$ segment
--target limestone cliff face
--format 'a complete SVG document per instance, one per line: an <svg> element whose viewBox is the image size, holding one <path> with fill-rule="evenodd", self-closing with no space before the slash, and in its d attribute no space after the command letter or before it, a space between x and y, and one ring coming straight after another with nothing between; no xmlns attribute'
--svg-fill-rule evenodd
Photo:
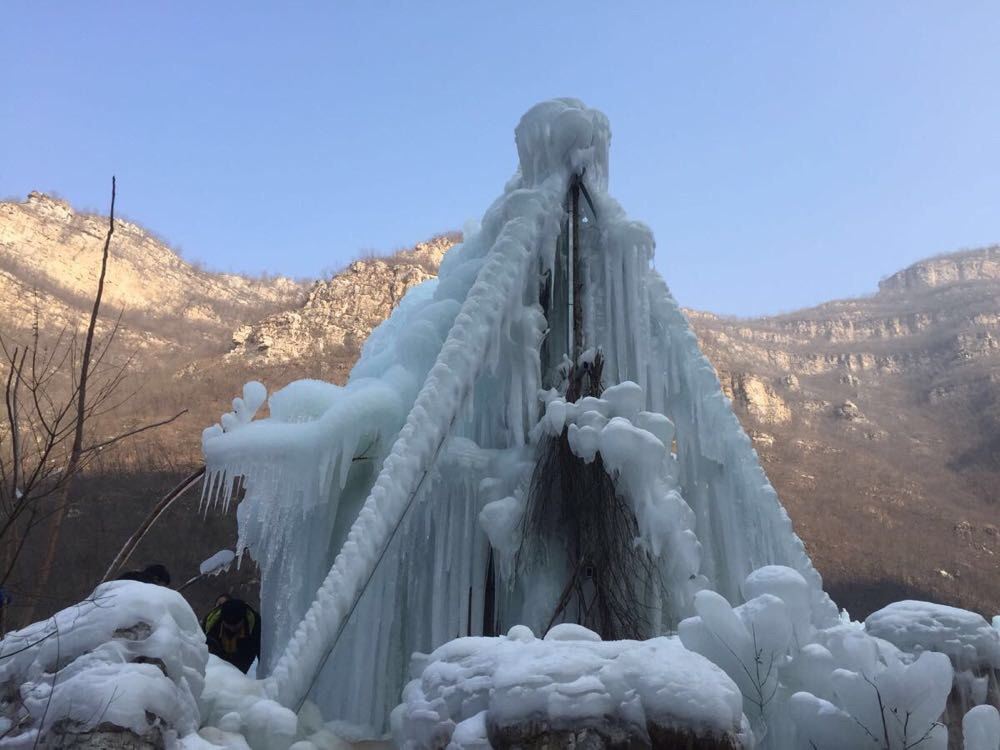
<svg viewBox="0 0 1000 750"><path fill-rule="evenodd" d="M689 310L688 315L768 473L834 595L859 614L894 597L934 598L988 611L1000 608L1000 495L996 489L1000 478L1000 247L943 256L915 264L884 281L877 294L772 317L737 320Z"/></svg>
<svg viewBox="0 0 1000 750"><path fill-rule="evenodd" d="M910 291L938 287L959 282L982 281L1000 282L1000 245L981 249L959 252L935 257L912 265L905 269L892 275L880 282L879 289L884 292L901 291Z"/></svg>
<svg viewBox="0 0 1000 750"><path fill-rule="evenodd" d="M410 288L435 276L437 268L445 253L459 238L455 235L443 235L390 257L354 261L341 273L313 284L302 307L274 314L257 323L241 325L232 335L233 347L226 358L262 359L272 363L329 356L347 357L353 361L370 332L388 316Z"/></svg>
<svg viewBox="0 0 1000 750"><path fill-rule="evenodd" d="M785 423L791 419L791 412L786 403L771 384L750 372L728 373L728 377L722 377L720 381L723 391L730 399L742 404L753 418L762 425Z"/></svg>
<svg viewBox="0 0 1000 750"><path fill-rule="evenodd" d="M233 274L210 273L195 268L154 235L127 220L116 220L103 305L108 320L124 309L126 326L134 343L150 346L181 344L184 337L216 337L244 320L293 304L304 295L305 285L283 278L256 280ZM28 327L37 313L46 326L78 327L86 318L97 286L103 242L108 228L107 218L75 211L68 203L34 191L24 202L0 202L0 292L5 300L3 319L9 326Z"/></svg>

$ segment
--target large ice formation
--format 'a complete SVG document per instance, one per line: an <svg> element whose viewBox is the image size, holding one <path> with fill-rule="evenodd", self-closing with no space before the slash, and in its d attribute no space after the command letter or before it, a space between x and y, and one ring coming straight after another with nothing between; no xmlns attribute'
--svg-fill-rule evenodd
<svg viewBox="0 0 1000 750"><path fill-rule="evenodd" d="M695 596L696 615L682 622L678 633L683 644L721 667L738 685L758 748L774 750L869 748L887 750L917 747L938 750L947 748L949 732L940 721L953 686L953 669L947 655L933 650L903 651L869 631L862 624L845 621L818 628L810 620L807 604L808 584L796 571L780 566L767 566L748 575L743 587L744 603L734 607L717 593L704 589Z"/></svg>
<svg viewBox="0 0 1000 750"><path fill-rule="evenodd" d="M208 468L207 498L228 503L236 490L246 491L238 509L241 549L248 549L262 567L263 661L269 695L295 710L309 697L331 718L382 731L404 685L410 653L430 651L455 637L499 634L518 623L543 633L560 597L571 562L553 545L549 562L525 574L511 561L524 527L521 517L539 439L567 427L575 455L586 460L600 453L638 522L638 544L653 560L662 584L644 592L656 632L666 633L694 611L697 591L706 588L731 601L742 601L741 585L750 571L772 564L795 569L803 583L800 617L811 627L830 628L839 620L821 582L677 304L651 264L654 244L649 228L628 218L607 191L610 132L605 115L564 98L536 105L521 119L515 139L521 165L500 196L442 262L439 278L413 288L386 322L372 333L345 387L313 381L296 382L268 397L261 384L249 384L221 425L205 430L203 445ZM598 351L604 359L604 395L570 404L562 391L568 365L585 366ZM252 420L266 399L269 416Z"/></svg>

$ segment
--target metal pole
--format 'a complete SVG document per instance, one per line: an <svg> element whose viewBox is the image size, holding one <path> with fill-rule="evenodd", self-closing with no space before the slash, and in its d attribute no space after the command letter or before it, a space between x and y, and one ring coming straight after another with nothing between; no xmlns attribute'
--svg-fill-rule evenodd
<svg viewBox="0 0 1000 750"><path fill-rule="evenodd" d="M575 280L574 276L575 266L575 256L577 245L576 239L578 228L577 212L578 208L578 187L577 178L573 176L570 187L570 236L567 242L567 255L566 259L567 269L567 355L575 366L577 358L575 353L576 349L576 343L574 338L575 328L574 312L575 308Z"/></svg>
<svg viewBox="0 0 1000 750"><path fill-rule="evenodd" d="M582 288L582 275L580 271L580 221L579 202L581 187L581 181L579 176L574 176L571 185L571 238L568 261L568 283L569 287L568 300L569 354L575 366L582 351L583 340L582 329L582 305L580 292Z"/></svg>

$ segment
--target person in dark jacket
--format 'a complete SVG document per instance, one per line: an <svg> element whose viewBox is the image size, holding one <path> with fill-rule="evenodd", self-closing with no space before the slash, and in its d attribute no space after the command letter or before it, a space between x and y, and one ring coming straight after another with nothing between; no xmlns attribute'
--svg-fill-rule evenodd
<svg viewBox="0 0 1000 750"><path fill-rule="evenodd" d="M116 580L132 580L162 586L169 587L171 579L169 572L165 566L160 564L153 564L148 566L141 571L129 571L118 576Z"/></svg>
<svg viewBox="0 0 1000 750"><path fill-rule="evenodd" d="M150 583L161 586L169 587L171 582L171 577L167 568L161 564L153 564L147 566L143 572L148 578Z"/></svg>
<svg viewBox="0 0 1000 750"><path fill-rule="evenodd" d="M246 673L259 656L261 642L259 613L242 600L220 596L216 607L207 614L202 623L210 652Z"/></svg>

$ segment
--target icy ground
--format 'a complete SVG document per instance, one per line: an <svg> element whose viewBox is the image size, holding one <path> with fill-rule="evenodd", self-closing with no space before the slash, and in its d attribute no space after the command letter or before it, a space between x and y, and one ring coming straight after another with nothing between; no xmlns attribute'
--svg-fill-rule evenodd
<svg viewBox="0 0 1000 750"><path fill-rule="evenodd" d="M872 615L866 623L843 621L820 630L808 621L808 587L798 572L772 565L752 573L743 584L745 603L734 607L716 593L704 589L695 596L696 615L681 623L679 635L642 641L602 642L596 634L573 624L558 625L540 639L523 625L498 638L461 638L411 660L411 678L393 715L394 742L408 748L487 748L487 735L501 737L538 728L591 727L630 733L642 744L659 727L682 729L698 737L732 737L740 748L843 750L871 748L945 750L951 732L964 731L965 750L1000 750L1000 717L995 706L1000 696L1000 617L991 624L974 613L924 602L899 602ZM373 744L343 723L326 721L318 707L308 702L296 713L270 698L264 681L253 679L208 654L198 621L182 597L169 589L131 581L104 583L87 600L5 638L0 644L0 748L29 748L121 727L157 746L197 749L326 750Z"/></svg>

